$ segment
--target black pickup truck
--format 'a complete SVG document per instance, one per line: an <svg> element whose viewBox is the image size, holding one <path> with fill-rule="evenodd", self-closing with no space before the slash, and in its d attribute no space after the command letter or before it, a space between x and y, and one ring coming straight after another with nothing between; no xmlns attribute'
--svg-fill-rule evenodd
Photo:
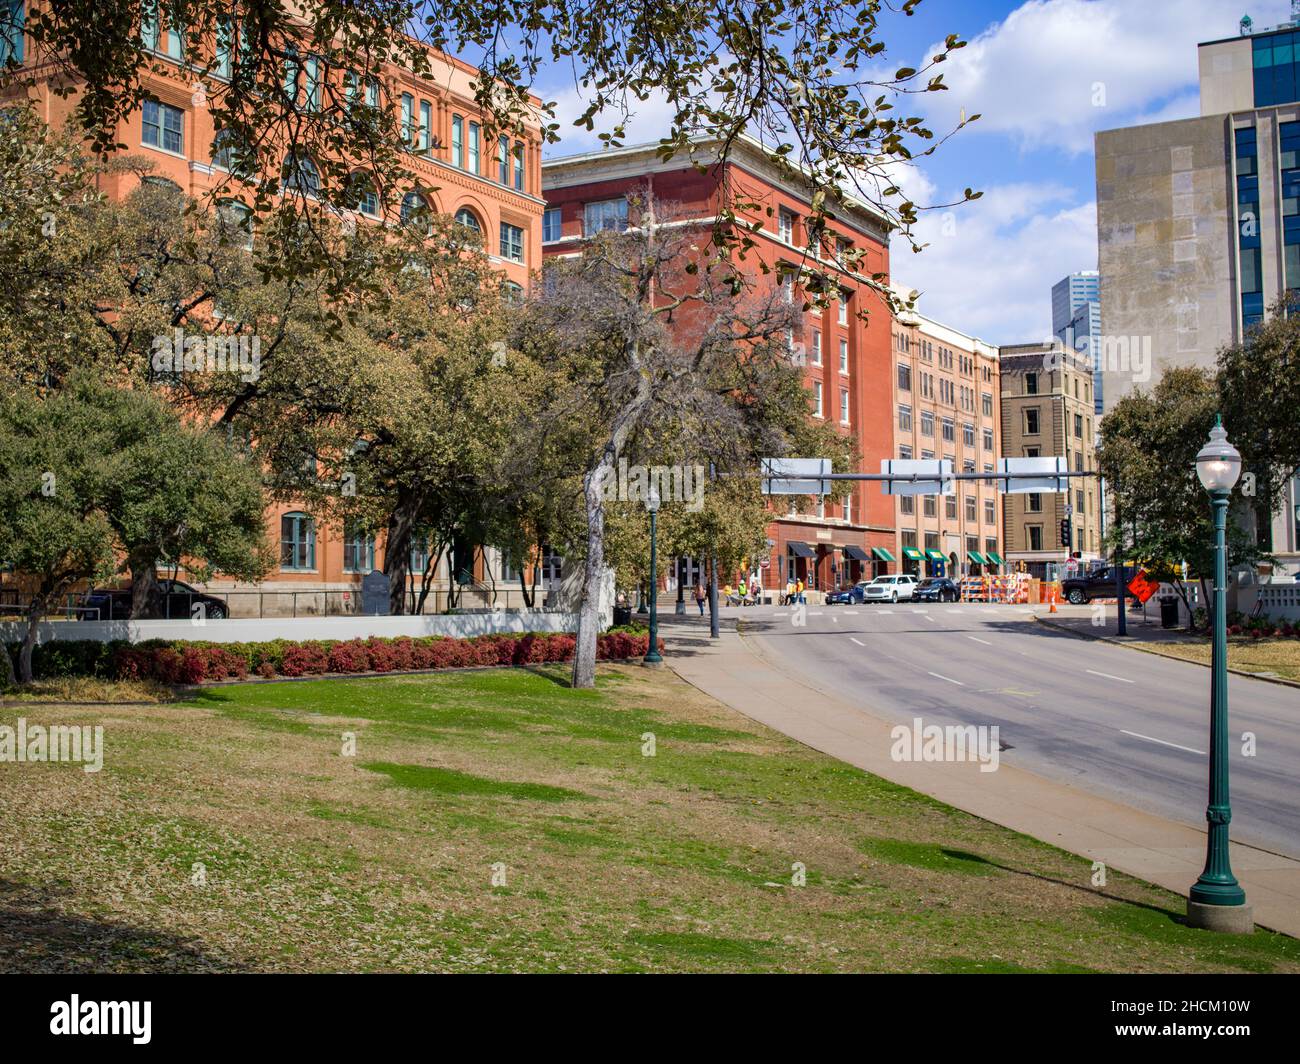
<svg viewBox="0 0 1300 1064"><path fill-rule="evenodd" d="M1090 571L1087 575L1063 578L1061 582L1061 592L1064 599L1073 604L1085 604L1093 598L1117 598L1115 570L1113 566L1107 566ZM1123 579L1126 587L1136 574L1137 568L1125 565Z"/></svg>

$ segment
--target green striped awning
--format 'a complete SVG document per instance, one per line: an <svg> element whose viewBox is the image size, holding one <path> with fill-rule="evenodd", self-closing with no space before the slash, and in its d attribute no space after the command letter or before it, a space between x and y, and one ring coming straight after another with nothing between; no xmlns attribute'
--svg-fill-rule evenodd
<svg viewBox="0 0 1300 1064"><path fill-rule="evenodd" d="M925 556L920 549L909 546L903 547L904 556L910 560L923 560Z"/></svg>
<svg viewBox="0 0 1300 1064"><path fill-rule="evenodd" d="M986 557L979 552L973 551L968 552L968 557L973 563L980 564L986 564Z"/></svg>
<svg viewBox="0 0 1300 1064"><path fill-rule="evenodd" d="M995 565L1000 566L1004 564L1003 560L997 552L991 551L986 551L985 555L988 561Z"/></svg>
<svg viewBox="0 0 1300 1064"><path fill-rule="evenodd" d="M927 549L925 555L933 561L947 561L946 555L942 551L935 549Z"/></svg>
<svg viewBox="0 0 1300 1064"><path fill-rule="evenodd" d="M896 562L896 559L888 549L881 547L873 547L872 552L877 559L887 562Z"/></svg>

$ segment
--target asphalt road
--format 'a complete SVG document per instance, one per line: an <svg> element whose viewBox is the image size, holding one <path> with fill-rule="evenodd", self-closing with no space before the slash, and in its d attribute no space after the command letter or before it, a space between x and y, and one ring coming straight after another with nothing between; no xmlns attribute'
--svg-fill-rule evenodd
<svg viewBox="0 0 1300 1064"><path fill-rule="evenodd" d="M744 635L773 663L824 687L894 723L999 725L1005 762L1177 821L1203 827L1207 797L1210 671L1204 667L1084 639L1036 624L1027 607L900 603L896 605L808 606L802 627L795 624L791 609L760 607L726 611L742 619ZM1229 680L1232 835L1234 840L1300 859L1300 690L1233 675ZM1242 733L1256 735L1256 756L1242 756Z"/></svg>

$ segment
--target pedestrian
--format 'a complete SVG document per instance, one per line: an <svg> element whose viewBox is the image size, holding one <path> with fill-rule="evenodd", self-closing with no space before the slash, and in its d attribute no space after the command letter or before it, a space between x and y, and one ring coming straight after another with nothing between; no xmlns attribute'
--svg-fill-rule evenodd
<svg viewBox="0 0 1300 1064"><path fill-rule="evenodd" d="M805 584L801 577L796 583L796 601L800 604L805 604Z"/></svg>
<svg viewBox="0 0 1300 1064"><path fill-rule="evenodd" d="M694 597L698 607L700 615L703 616L705 612L705 606L707 595L703 582L697 580L694 589Z"/></svg>

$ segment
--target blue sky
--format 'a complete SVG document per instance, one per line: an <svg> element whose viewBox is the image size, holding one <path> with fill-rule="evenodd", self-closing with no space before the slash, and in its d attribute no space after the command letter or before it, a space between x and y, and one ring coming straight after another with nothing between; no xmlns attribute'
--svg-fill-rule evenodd
<svg viewBox="0 0 1300 1064"><path fill-rule="evenodd" d="M884 32L890 65L920 66L949 32L969 42L943 66L950 92L914 97L936 131L953 126L961 108L983 116L901 180L908 197L922 204L952 201L967 185L985 192L978 202L924 216L918 234L929 246L919 254L896 242L891 260L894 279L921 292L920 310L953 327L998 344L1042 340L1050 334L1050 287L1069 271L1096 268L1095 183L1092 136L1098 130L1198 115L1197 43L1236 35L1241 14L1249 13L1259 29L1289 19L1290 0L974 0L923 0L915 17L887 19ZM628 143L657 138L665 116L649 108L629 126ZM557 85L551 96L561 102L561 116L579 113L576 94ZM550 154L566 154L598 146L575 132Z"/></svg>

